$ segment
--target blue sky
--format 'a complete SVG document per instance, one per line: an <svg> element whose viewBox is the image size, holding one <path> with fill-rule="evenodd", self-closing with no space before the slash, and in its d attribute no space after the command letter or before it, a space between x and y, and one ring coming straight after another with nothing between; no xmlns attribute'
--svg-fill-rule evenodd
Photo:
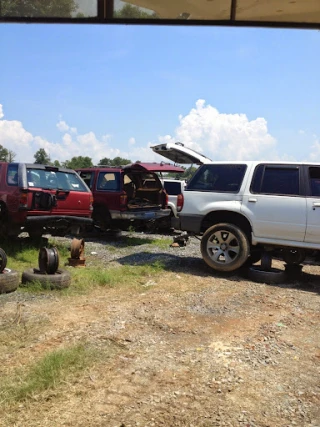
<svg viewBox="0 0 320 427"><path fill-rule="evenodd" d="M52 160L63 161L77 155L88 155L96 162L105 157L123 156L135 160L162 160L150 150L149 146L167 140L179 140L214 159L257 159L261 158L320 161L320 105L319 101L320 31L205 27L156 27L120 25L66 25L0 24L1 51L0 72L0 144L16 152L16 159L32 161L34 153L40 148L45 148Z"/></svg>

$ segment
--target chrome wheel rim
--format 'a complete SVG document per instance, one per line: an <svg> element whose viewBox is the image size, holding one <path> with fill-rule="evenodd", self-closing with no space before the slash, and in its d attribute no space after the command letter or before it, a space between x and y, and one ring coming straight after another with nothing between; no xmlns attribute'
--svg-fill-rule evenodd
<svg viewBox="0 0 320 427"><path fill-rule="evenodd" d="M239 256L240 252L240 244L238 239L231 231L224 230L217 231L208 239L206 249L208 254L213 261L218 264L229 264L233 262Z"/></svg>

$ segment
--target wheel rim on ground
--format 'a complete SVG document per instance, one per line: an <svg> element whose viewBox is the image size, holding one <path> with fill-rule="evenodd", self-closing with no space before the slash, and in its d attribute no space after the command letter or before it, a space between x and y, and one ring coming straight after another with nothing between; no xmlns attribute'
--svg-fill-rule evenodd
<svg viewBox="0 0 320 427"><path fill-rule="evenodd" d="M71 258L74 259L78 259L82 257L84 253L84 239L80 239L74 238L71 243Z"/></svg>
<svg viewBox="0 0 320 427"><path fill-rule="evenodd" d="M50 274L55 274L58 269L59 265L59 256L58 251L55 247L51 248L42 247L39 252L39 256L38 260L39 268L40 272Z"/></svg>

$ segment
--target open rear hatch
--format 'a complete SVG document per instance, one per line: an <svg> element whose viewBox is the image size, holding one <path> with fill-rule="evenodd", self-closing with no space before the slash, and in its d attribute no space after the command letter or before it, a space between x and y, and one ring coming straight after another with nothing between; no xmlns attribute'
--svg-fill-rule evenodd
<svg viewBox="0 0 320 427"><path fill-rule="evenodd" d="M129 210L152 210L165 208L167 200L166 193L160 180L158 174L167 173L183 173L184 169L175 165L163 163L142 163L138 162L124 167L124 190L128 196L127 205Z"/></svg>
<svg viewBox="0 0 320 427"><path fill-rule="evenodd" d="M180 164L193 164L200 165L210 163L213 161L204 155L184 146L185 145L179 142L172 143L174 142L170 142L162 144L150 147L155 153L159 154L175 163Z"/></svg>

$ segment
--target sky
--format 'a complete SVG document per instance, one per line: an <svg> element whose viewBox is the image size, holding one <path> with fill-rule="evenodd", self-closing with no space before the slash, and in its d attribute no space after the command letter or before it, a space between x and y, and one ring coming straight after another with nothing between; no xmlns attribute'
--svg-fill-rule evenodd
<svg viewBox="0 0 320 427"><path fill-rule="evenodd" d="M215 27L189 27L112 25L0 24L1 55L0 64L0 144L16 153L16 161L34 162L34 153L43 147L52 160L66 161L75 156L89 156L95 165L104 157L112 158L119 156L135 161L160 161L164 159L151 151L150 146L167 141L179 141L215 160L269 160L320 161L320 31L309 30Z"/></svg>

